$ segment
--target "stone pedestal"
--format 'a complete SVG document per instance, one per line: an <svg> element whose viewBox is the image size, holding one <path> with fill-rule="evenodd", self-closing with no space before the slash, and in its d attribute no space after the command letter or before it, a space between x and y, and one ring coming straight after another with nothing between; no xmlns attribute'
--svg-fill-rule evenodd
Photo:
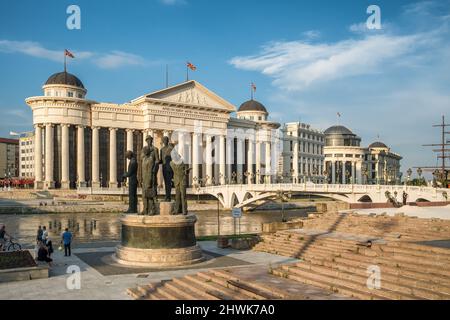
<svg viewBox="0 0 450 320"><path fill-rule="evenodd" d="M161 216L163 216L172 215L174 203L173 201L169 202L165 201L167 202L160 202L159 205L159 212Z"/></svg>
<svg viewBox="0 0 450 320"><path fill-rule="evenodd" d="M196 243L194 226L197 219L193 213L186 215L159 215L153 216L131 215L123 215L121 219L122 227L122 238L121 245L117 246L115 257L119 263L138 267L169 267L193 264L204 260L201 249Z"/></svg>

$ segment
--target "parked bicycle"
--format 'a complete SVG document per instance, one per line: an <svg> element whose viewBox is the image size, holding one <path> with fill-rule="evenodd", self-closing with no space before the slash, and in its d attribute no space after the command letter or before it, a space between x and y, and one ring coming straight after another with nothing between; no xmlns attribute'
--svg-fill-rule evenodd
<svg viewBox="0 0 450 320"><path fill-rule="evenodd" d="M2 245L1 251L18 251L22 250L22 246L19 243L14 241L15 239L11 237Z"/></svg>

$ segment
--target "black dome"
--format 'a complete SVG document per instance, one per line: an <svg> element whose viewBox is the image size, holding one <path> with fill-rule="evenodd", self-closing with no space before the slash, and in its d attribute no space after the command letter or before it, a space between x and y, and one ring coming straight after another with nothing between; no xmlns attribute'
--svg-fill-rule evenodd
<svg viewBox="0 0 450 320"><path fill-rule="evenodd" d="M45 84L46 85L51 85L58 84L74 86L84 89L84 86L80 79L79 79L74 75L67 72L60 72L54 74L49 77Z"/></svg>
<svg viewBox="0 0 450 320"><path fill-rule="evenodd" d="M261 103L253 99L245 102L239 107L238 112L247 111L258 111L263 112L267 114L268 113L265 107Z"/></svg>
<svg viewBox="0 0 450 320"><path fill-rule="evenodd" d="M375 142L369 145L369 148L388 148L387 145L382 142L376 141L378 142Z"/></svg>
<svg viewBox="0 0 450 320"><path fill-rule="evenodd" d="M329 135L353 135L353 132L344 126L336 125L337 126L333 126L324 131L324 134Z"/></svg>

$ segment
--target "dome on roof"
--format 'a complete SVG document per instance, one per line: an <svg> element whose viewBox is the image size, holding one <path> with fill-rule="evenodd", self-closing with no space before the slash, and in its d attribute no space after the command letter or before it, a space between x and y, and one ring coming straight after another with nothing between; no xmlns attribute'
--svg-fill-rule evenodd
<svg viewBox="0 0 450 320"><path fill-rule="evenodd" d="M369 145L369 148L384 148L388 149L388 146L382 142L378 141L375 142Z"/></svg>
<svg viewBox="0 0 450 320"><path fill-rule="evenodd" d="M253 100L250 100L245 102L239 107L238 112L251 111L258 111L263 112L267 114L268 113L264 105L257 101L252 99Z"/></svg>
<svg viewBox="0 0 450 320"><path fill-rule="evenodd" d="M336 125L337 126L333 126L324 131L324 134L327 135L353 135L353 132L344 126Z"/></svg>
<svg viewBox="0 0 450 320"><path fill-rule="evenodd" d="M64 85L68 85L78 87L84 89L85 89L83 84L79 78L78 78L74 75L67 72L61 72L53 74L49 77L45 84L46 85L53 85L57 84Z"/></svg>

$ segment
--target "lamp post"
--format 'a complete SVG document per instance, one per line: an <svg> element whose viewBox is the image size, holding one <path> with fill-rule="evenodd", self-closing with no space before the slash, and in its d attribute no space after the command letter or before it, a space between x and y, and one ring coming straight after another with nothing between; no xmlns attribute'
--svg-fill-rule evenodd
<svg viewBox="0 0 450 320"><path fill-rule="evenodd" d="M409 185L410 179L412 174L412 170L410 167L407 171L407 185Z"/></svg>
<svg viewBox="0 0 450 320"><path fill-rule="evenodd" d="M285 219L284 210L284 202L288 202L290 198L291 200L292 194L289 192L277 191L277 199L281 200L282 210L282 222L286 222L287 220Z"/></svg>
<svg viewBox="0 0 450 320"><path fill-rule="evenodd" d="M418 168L417 171L417 173L419 177L419 181L418 182L420 186L422 183L422 176L423 170L420 168Z"/></svg>

